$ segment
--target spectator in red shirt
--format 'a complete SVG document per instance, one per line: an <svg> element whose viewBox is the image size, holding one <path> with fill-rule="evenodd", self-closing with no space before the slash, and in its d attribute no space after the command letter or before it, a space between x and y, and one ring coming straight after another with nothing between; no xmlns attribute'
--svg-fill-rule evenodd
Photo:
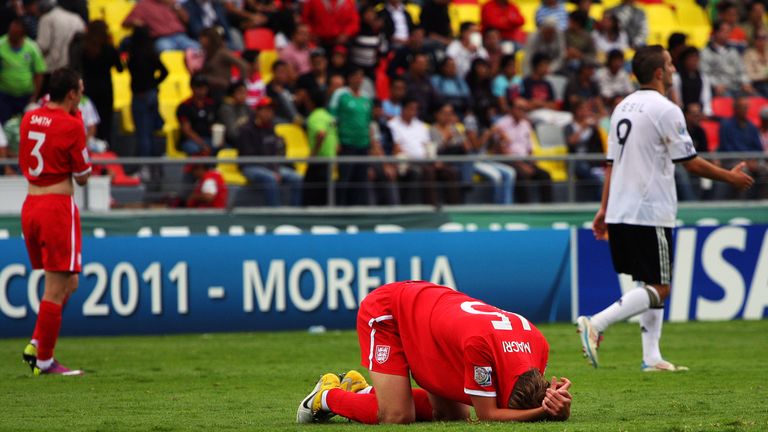
<svg viewBox="0 0 768 432"><path fill-rule="evenodd" d="M226 208L228 197L228 190L223 178L219 172L208 168L205 164L192 164L186 168L197 180L194 191L190 195L187 200L187 207L194 208L217 208L221 209Z"/></svg>
<svg viewBox="0 0 768 432"><path fill-rule="evenodd" d="M481 15L481 21L483 29L492 28L498 29L501 33L501 37L505 40L511 40L521 44L525 42L525 34L522 29L525 20L518 7L513 3L507 0L491 0L482 6Z"/></svg>
<svg viewBox="0 0 768 432"><path fill-rule="evenodd" d="M308 24L313 35L317 38L319 43L329 52L337 44L346 44L359 30L359 17L354 0L308 0L304 5L302 15L303 22Z"/></svg>

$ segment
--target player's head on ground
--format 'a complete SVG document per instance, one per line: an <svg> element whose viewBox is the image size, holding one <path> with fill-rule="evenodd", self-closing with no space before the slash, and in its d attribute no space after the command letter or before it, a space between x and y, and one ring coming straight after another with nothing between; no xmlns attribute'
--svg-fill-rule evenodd
<svg viewBox="0 0 768 432"><path fill-rule="evenodd" d="M647 87L660 88L665 91L672 87L672 77L675 71L671 56L661 45L652 45L638 49L632 61L632 69L640 85Z"/></svg>
<svg viewBox="0 0 768 432"><path fill-rule="evenodd" d="M519 376L513 388L512 393L508 402L508 408L520 410L536 408L541 407L543 401L546 395L547 388L551 386L538 369L533 368Z"/></svg>
<svg viewBox="0 0 768 432"><path fill-rule="evenodd" d="M65 67L56 70L52 73L49 82L49 93L51 101L58 104L71 104L75 107L79 104L84 90L83 82L79 73L71 68Z"/></svg>

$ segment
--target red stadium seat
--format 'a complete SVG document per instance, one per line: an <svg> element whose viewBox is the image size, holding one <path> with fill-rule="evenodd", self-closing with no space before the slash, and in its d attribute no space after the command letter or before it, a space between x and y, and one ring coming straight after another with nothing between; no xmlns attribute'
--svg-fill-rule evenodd
<svg viewBox="0 0 768 432"><path fill-rule="evenodd" d="M261 51L268 50L275 50L275 37L273 32L266 28L254 28L246 31L244 37L245 41L244 42L246 48L252 50L257 50Z"/></svg>
<svg viewBox="0 0 768 432"><path fill-rule="evenodd" d="M761 109L768 106L768 99L761 97L750 97L749 102L748 117L751 122L757 126L761 125L760 124L760 118L759 114Z"/></svg>
<svg viewBox="0 0 768 432"><path fill-rule="evenodd" d="M716 151L719 146L719 135L720 123L717 121L706 120L701 122L701 126L704 130L707 138L708 144L708 150L712 152Z"/></svg>
<svg viewBox="0 0 768 432"><path fill-rule="evenodd" d="M122 165L118 163L112 163L110 164L105 164L100 171L106 171L106 173L112 177L111 182L113 186L137 186L142 182L138 177L130 176L126 174ZM108 152L98 153L94 153L90 156L95 160L118 160L116 153Z"/></svg>
<svg viewBox="0 0 768 432"><path fill-rule="evenodd" d="M724 118L729 118L733 116L733 98L729 97L715 97L712 101L712 107L714 116Z"/></svg>

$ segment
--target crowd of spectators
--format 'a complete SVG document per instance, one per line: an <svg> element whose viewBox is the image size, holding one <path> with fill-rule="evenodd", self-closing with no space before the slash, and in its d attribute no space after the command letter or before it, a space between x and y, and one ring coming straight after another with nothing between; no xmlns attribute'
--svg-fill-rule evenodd
<svg viewBox="0 0 768 432"><path fill-rule="evenodd" d="M310 163L303 172L288 163L241 164L240 170L249 184L262 191L265 205L326 205L328 182L337 175L335 197L339 205L458 204L467 201L479 176L494 204L553 201L553 171L528 160L435 163L434 156L482 154L528 157L538 148L558 144L577 154L604 152L610 110L636 87L628 67L631 51L648 43L649 19L636 0L623 0L599 17L590 16L591 0L578 0L572 8L559 0L542 0L535 13L535 32L525 33L526 19L514 0L489 0L480 7L480 22L462 22L454 34L448 0L422 0L418 17L403 1L307 0L138 0L121 24L132 32L125 40L113 41L105 21L89 19L87 0L6 0L0 9L0 157L13 157L18 143L18 122L25 109L44 98L47 72L67 65L82 71L86 96L81 105L93 153L109 152L111 141L121 138L113 110L112 68L129 71L136 156L160 156L165 152L157 137L163 125L157 90L168 74L159 53L182 50L190 76L191 97L175 108L180 131L176 148L190 156L215 154L223 148L235 148L241 156L285 156L289 144L275 131L278 124L294 125L307 133L310 155L329 159L338 156L396 156L399 163L341 163L336 174L327 163ZM768 36L764 1L715 0L701 4L713 11L711 40L701 49L688 45L684 34L674 33L668 42L677 70L669 97L683 108L698 151L768 151L768 112L751 115L752 106L768 96ZM226 186L220 176L199 163L187 170L197 186L187 202L191 206L226 206ZM603 175L601 161L579 161L573 169L583 200L599 200ZM249 48L248 36L258 29L275 36L277 56L264 80L260 52ZM680 199L735 198L733 191L691 184L681 171L678 181ZM752 159L747 168L759 181L752 195L768 199L768 164ZM727 97L734 101L729 113L721 119L712 104ZM703 125L722 120L713 145ZM140 178L162 181L160 173L142 169ZM10 165L3 174L16 174Z"/></svg>

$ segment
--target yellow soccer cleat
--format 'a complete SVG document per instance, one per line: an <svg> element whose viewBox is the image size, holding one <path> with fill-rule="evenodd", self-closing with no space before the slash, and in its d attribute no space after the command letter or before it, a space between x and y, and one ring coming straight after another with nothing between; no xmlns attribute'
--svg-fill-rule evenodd
<svg viewBox="0 0 768 432"><path fill-rule="evenodd" d="M350 392L356 393L370 386L365 379L362 374L355 370L351 370L339 376L341 381L340 388L345 391Z"/></svg>
<svg viewBox="0 0 768 432"><path fill-rule="evenodd" d="M30 343L26 345L22 355L24 363L28 365L34 373L36 366L37 348L34 344Z"/></svg>
<svg viewBox="0 0 768 432"><path fill-rule="evenodd" d="M327 373L322 376L313 389L302 401L298 407L296 419L297 423L309 423L326 421L335 414L322 410L322 398L323 392L331 389L340 388L341 383L338 375L333 373Z"/></svg>

